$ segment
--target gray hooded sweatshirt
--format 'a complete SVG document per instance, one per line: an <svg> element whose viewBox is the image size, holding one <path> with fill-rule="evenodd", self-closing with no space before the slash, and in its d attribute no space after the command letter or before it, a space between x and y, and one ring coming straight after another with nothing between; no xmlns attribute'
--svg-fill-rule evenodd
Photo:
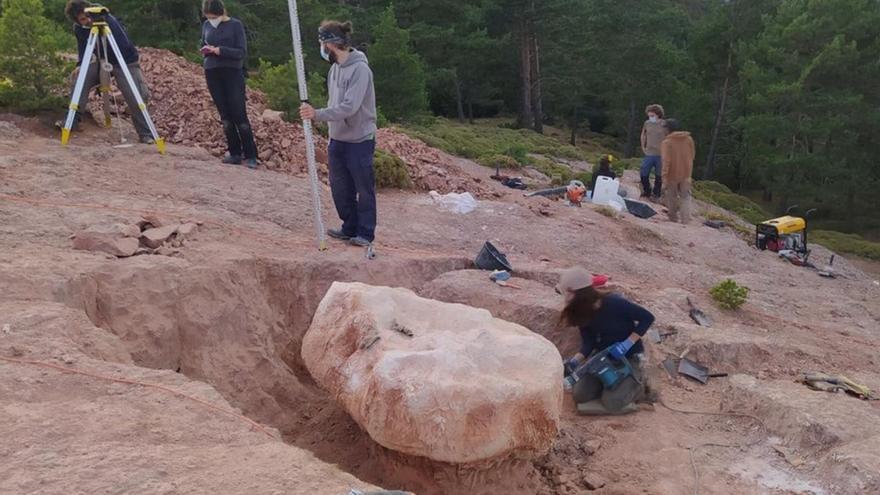
<svg viewBox="0 0 880 495"><path fill-rule="evenodd" d="M330 138L341 142L358 143L374 139L377 128L376 121L376 102L372 71L369 67L366 54L353 49L344 64L333 64L328 75L328 108L317 110L315 120L328 122Z"/></svg>

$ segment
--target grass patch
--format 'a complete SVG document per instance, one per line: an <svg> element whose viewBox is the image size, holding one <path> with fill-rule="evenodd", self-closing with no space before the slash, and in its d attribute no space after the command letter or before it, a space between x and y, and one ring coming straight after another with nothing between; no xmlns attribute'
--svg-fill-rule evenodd
<svg viewBox="0 0 880 495"><path fill-rule="evenodd" d="M616 219L618 216L618 212L612 208L608 206L600 206L594 209L596 212L606 217Z"/></svg>
<svg viewBox="0 0 880 495"><path fill-rule="evenodd" d="M818 230L809 232L809 240L822 245L835 252L849 254L877 261L880 261L880 243L869 241L856 234L849 234L832 231Z"/></svg>
<svg viewBox="0 0 880 495"><path fill-rule="evenodd" d="M592 176L591 172L574 171L568 165L557 163L552 160L545 158L530 158L531 166L542 173L550 177L553 185L566 185L573 180L579 180L589 186Z"/></svg>
<svg viewBox="0 0 880 495"><path fill-rule="evenodd" d="M754 241L755 235L755 228L752 226L743 225L742 220L735 217L729 214L721 213L713 211L709 211L705 214L706 220L721 221L723 222L729 227L733 229L737 234L741 238L745 241L750 244Z"/></svg>
<svg viewBox="0 0 880 495"><path fill-rule="evenodd" d="M475 160L482 163L494 155L508 155L522 165L527 164L528 160L527 155L531 153L580 160L585 158L585 153L575 147L565 144L554 138L525 129L514 129L484 125L467 125L441 118L430 121L408 124L401 129L410 135L423 141L429 145L455 155Z"/></svg>
<svg viewBox="0 0 880 495"><path fill-rule="evenodd" d="M398 157L381 150L376 150L374 157L374 167L376 178L376 185L380 188L389 188L408 189L412 188L412 183L408 168L404 162Z"/></svg>
<svg viewBox="0 0 880 495"><path fill-rule="evenodd" d="M750 223L756 224L766 220L772 218L772 215L765 211L755 202L745 197L733 192L726 186L717 182L711 181L695 181L693 185L693 195L697 199L724 209L729 211L739 216Z"/></svg>

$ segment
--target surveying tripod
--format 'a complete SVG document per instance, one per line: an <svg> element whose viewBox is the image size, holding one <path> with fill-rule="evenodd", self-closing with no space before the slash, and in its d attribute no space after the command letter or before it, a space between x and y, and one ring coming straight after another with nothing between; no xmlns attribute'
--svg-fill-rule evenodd
<svg viewBox="0 0 880 495"><path fill-rule="evenodd" d="M85 9L85 13L92 19L92 25L89 36L83 55L81 64L71 100L68 113L62 132L62 144L67 146L76 114L79 110L79 102L83 92L91 88L84 88L92 55L96 54L99 70L112 74L113 68L109 61L108 43L112 50L130 88L145 119L160 154L165 154L165 144L164 139L160 137L141 95L139 89L135 83L106 19L110 9L102 6L93 6ZM102 77L101 90L105 95L109 93L109 82L105 85ZM109 123L109 115L105 111L105 125Z"/></svg>

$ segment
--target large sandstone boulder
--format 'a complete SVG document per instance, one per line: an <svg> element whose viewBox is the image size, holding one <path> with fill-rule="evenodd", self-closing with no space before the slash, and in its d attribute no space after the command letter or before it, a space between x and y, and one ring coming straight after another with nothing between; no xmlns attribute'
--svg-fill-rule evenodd
<svg viewBox="0 0 880 495"><path fill-rule="evenodd" d="M512 280L521 290L501 286L489 280L489 272L478 270L461 270L446 273L425 285L420 291L421 296L452 303L465 303L471 306L489 310L495 317L520 324L550 340L564 356L572 356L579 350L581 343L580 335L577 329L560 324L560 313L563 306L563 298L554 291L553 287L558 281L559 274L549 272L546 283L520 278Z"/></svg>
<svg viewBox="0 0 880 495"><path fill-rule="evenodd" d="M421 298L409 290L371 286L355 283L334 283L321 303L301 347L304 363L318 384L330 392L377 443L395 451L451 463L470 463L510 456L528 458L547 451L557 434L562 403L561 357L551 342L519 325L494 318L485 310Z"/></svg>

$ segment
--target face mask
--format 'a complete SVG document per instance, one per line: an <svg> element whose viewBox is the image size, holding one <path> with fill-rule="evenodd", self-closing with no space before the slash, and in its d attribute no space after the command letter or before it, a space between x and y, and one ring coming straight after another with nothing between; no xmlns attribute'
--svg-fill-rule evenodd
<svg viewBox="0 0 880 495"><path fill-rule="evenodd" d="M652 123L655 123L659 121L658 117L657 117L651 116L653 117L649 117L649 121Z"/></svg>
<svg viewBox="0 0 880 495"><path fill-rule="evenodd" d="M220 18L216 18L212 19L208 19L208 21L213 28L217 28L221 23L222 22Z"/></svg>

